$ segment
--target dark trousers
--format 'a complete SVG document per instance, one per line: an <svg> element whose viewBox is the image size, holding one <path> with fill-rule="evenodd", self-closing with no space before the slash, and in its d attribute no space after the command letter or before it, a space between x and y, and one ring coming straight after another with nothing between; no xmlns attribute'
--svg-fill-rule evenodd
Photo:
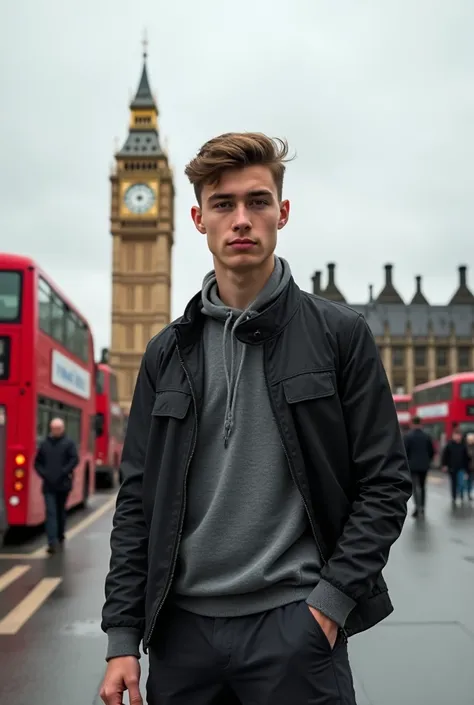
<svg viewBox="0 0 474 705"><path fill-rule="evenodd" d="M413 498L415 503L416 509L424 509L425 505L426 497L426 482L428 471L412 471L413 494Z"/></svg>
<svg viewBox="0 0 474 705"><path fill-rule="evenodd" d="M46 529L48 544L51 546L64 539L65 526L66 520L66 505L68 493L60 492L45 492L46 516Z"/></svg>
<svg viewBox="0 0 474 705"><path fill-rule="evenodd" d="M341 633L332 650L325 635L304 601L254 615L230 618L217 618L203 617L177 609L171 609L158 623L149 651L149 674L147 684L147 705L356 705L355 695L346 642Z"/></svg>
<svg viewBox="0 0 474 705"><path fill-rule="evenodd" d="M451 495L452 501L456 500L458 496L463 499L464 495L464 491L466 483L465 478L465 470L457 470L449 469Z"/></svg>
<svg viewBox="0 0 474 705"><path fill-rule="evenodd" d="M466 485L467 492L470 499L472 498L472 489L474 482L474 471L468 471Z"/></svg>

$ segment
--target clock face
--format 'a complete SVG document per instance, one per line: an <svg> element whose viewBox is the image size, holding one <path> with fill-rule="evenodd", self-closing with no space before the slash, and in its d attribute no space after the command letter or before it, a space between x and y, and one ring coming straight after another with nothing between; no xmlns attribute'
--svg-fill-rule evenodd
<svg viewBox="0 0 474 705"><path fill-rule="evenodd" d="M152 206L155 200L155 195L152 189L146 184L138 183L129 187L125 192L124 199L125 204L130 211L136 214L142 214L147 212Z"/></svg>

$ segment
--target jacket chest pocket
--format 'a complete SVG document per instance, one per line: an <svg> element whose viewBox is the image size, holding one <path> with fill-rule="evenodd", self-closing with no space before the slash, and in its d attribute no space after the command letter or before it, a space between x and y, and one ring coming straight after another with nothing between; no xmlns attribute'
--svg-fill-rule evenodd
<svg viewBox="0 0 474 705"><path fill-rule="evenodd" d="M301 374L285 380L283 386L285 397L288 404L296 404L309 401L321 400L330 398L336 396L336 389L332 372L323 371L325 372L313 372Z"/></svg>
<svg viewBox="0 0 474 705"><path fill-rule="evenodd" d="M339 403L334 376L334 372L325 371L323 372L309 372L284 380L283 385L284 396L287 404L300 429L305 433L316 434L323 438L325 433L334 432L334 423L340 422Z"/></svg>
<svg viewBox="0 0 474 705"><path fill-rule="evenodd" d="M187 392L176 390L161 390L156 393L154 405L152 411L152 416L158 419L162 418L175 419L179 421L184 420L188 413L192 399L191 394Z"/></svg>

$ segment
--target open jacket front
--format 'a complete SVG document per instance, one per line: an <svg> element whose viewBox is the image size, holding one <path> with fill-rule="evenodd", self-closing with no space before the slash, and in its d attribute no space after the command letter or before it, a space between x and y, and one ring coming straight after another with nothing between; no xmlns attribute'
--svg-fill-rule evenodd
<svg viewBox="0 0 474 705"><path fill-rule="evenodd" d="M303 499L314 537L324 561L317 592L322 603L341 602L347 610L346 632L349 636L370 627L387 617L393 609L382 573L391 547L401 532L411 491L411 480L391 390L373 337L363 317L349 307L300 291L293 279L270 307L239 325L236 335L244 344L263 346L265 381L291 473ZM197 428L203 409L203 318L199 293L190 301L183 316L151 339L143 356L130 413L122 461L123 482L118 497L111 542L112 556L107 582L102 627L109 635L109 648L114 639L126 640L137 655L141 639L147 650L156 621L172 587L186 506L186 480L196 442Z"/></svg>

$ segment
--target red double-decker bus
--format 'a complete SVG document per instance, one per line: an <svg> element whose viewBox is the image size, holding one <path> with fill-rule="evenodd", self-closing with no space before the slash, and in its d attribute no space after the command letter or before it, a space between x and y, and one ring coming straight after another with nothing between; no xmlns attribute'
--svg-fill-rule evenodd
<svg viewBox="0 0 474 705"><path fill-rule="evenodd" d="M116 480L120 479L119 474L125 427L125 416L118 402L118 391L116 375L106 361L106 351L103 351L101 362L97 363L95 376L96 392L96 478L110 487L114 486Z"/></svg>
<svg viewBox="0 0 474 705"><path fill-rule="evenodd" d="M412 415L420 418L424 429L430 434L435 442L437 452L441 451L446 442L450 437L456 425L463 435L474 430L474 371L454 374L450 376L438 379L415 387L412 396L413 400L411 411Z"/></svg>
<svg viewBox="0 0 474 705"><path fill-rule="evenodd" d="M73 474L73 484L67 507L85 504L94 487L95 404L93 339L88 323L42 269L30 258L0 253L0 522L2 531L14 526L37 526L45 520L45 510L40 479L33 466L39 442L47 435L51 418L63 418L68 436L76 443L80 461Z"/></svg>
<svg viewBox="0 0 474 705"><path fill-rule="evenodd" d="M398 419L401 429L404 431L409 429L411 420L410 408L412 400L411 395L405 394L393 394L393 399L394 401Z"/></svg>

